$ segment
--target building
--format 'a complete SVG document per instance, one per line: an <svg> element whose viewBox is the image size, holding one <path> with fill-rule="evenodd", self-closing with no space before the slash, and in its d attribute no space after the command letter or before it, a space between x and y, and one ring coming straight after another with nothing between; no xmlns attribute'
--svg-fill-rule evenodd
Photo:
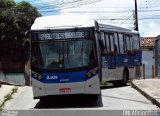
<svg viewBox="0 0 160 116"><path fill-rule="evenodd" d="M156 38L154 37L141 37L141 45L142 49L147 49L151 50L154 49L155 43Z"/></svg>

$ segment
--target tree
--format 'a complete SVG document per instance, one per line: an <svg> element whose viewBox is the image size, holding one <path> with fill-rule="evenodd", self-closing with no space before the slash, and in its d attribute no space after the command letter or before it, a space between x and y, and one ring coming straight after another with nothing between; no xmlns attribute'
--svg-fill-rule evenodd
<svg viewBox="0 0 160 116"><path fill-rule="evenodd" d="M0 33L1 31L0 36L1 38L0 39L4 39L1 37L5 37L8 38L10 34L11 35L13 35L9 32L12 31L12 28L15 27L14 22L15 21L13 16L12 9L15 5L15 2L12 0L1 0L0 3L0 10L1 8L0 13Z"/></svg>
<svg viewBox="0 0 160 116"><path fill-rule="evenodd" d="M42 15L37 11L38 10L29 3L25 1L23 1L19 3L16 5L16 21L18 25L19 34L20 32L21 34L28 30L29 30L35 19L36 18Z"/></svg>
<svg viewBox="0 0 160 116"><path fill-rule="evenodd" d="M30 4L30 3L23 1L17 4L12 0L1 0L0 3L0 33L0 40L5 38L6 39L10 39L8 40L15 38L13 37L17 37L19 41L20 40L23 40L24 35L25 31L29 30L36 17L42 16L41 15L37 10L37 9Z"/></svg>
<svg viewBox="0 0 160 116"><path fill-rule="evenodd" d="M12 7L15 6L16 3L12 0L1 0L0 3L0 8Z"/></svg>
<svg viewBox="0 0 160 116"><path fill-rule="evenodd" d="M36 8L37 7L34 7L29 3L25 1L23 1L17 4L12 0L0 0L0 57L0 61L1 61L3 56L6 52L7 49L7 53L9 51L13 51L11 50L15 49L23 55L20 56L23 60L19 60L19 62L23 62L23 64L25 63L28 58L25 56L27 56L26 53L28 53L29 48L28 43L26 47L25 44L25 32L28 30L30 30L30 28L34 21L37 17L41 16L41 15ZM8 55L8 59L5 59L6 61L11 59ZM12 47L7 47L10 46ZM3 54L2 56L1 53ZM19 57L19 56L15 56L18 57ZM7 42L7 46L6 44Z"/></svg>

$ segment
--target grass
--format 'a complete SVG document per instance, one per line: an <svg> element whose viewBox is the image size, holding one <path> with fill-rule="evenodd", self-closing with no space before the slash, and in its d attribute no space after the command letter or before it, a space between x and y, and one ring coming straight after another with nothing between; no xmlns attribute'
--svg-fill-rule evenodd
<svg viewBox="0 0 160 116"><path fill-rule="evenodd" d="M12 90L13 95L15 93L17 93L18 88L16 87L15 86Z"/></svg>
<svg viewBox="0 0 160 116"><path fill-rule="evenodd" d="M8 93L8 94L4 96L6 102L7 101L12 99L12 94Z"/></svg>
<svg viewBox="0 0 160 116"><path fill-rule="evenodd" d="M112 86L114 85L110 82L101 82L100 85L103 86Z"/></svg>
<svg viewBox="0 0 160 116"><path fill-rule="evenodd" d="M13 98L12 96L16 93L17 93L18 88L16 87L15 87L11 90L12 91L4 96L4 100L0 105L0 111L2 111L5 105L5 103Z"/></svg>

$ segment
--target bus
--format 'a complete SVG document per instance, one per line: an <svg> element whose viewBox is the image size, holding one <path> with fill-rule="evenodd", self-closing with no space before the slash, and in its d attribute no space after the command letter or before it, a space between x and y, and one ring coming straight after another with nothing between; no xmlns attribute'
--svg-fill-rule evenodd
<svg viewBox="0 0 160 116"><path fill-rule="evenodd" d="M115 81L121 83L126 84L130 77L134 77L137 71L132 74L135 69L141 66L141 56L139 34L138 32L133 32L127 29L114 26L107 25L101 24L97 21L90 18L86 16L81 16L73 15L75 16L65 15L56 15L52 16L46 16L37 18L31 28L27 33L31 35L31 76L33 92L34 98L44 101L46 97L62 96L67 95L78 95L89 96L90 99L96 100L100 94L100 82L105 81Z"/></svg>
<svg viewBox="0 0 160 116"><path fill-rule="evenodd" d="M126 85L128 80L136 78L140 78L141 76L142 57L142 53L140 45L140 36L138 32L137 31L133 31L128 29L114 26L102 24L99 24L100 37L99 42L100 47L101 51L101 60L102 64L101 68L102 68L101 74L103 81L109 81L113 83L115 85ZM107 66L107 70L103 68Z"/></svg>

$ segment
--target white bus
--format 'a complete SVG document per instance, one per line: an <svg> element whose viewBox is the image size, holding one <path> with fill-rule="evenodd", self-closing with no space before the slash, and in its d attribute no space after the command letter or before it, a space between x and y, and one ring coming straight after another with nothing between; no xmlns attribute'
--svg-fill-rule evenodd
<svg viewBox="0 0 160 116"><path fill-rule="evenodd" d="M92 99L96 100L100 94L100 81L117 81L121 82L126 83L130 76L132 77L130 73L130 68L133 70L141 65L140 51L139 40L139 34L130 30L118 27L101 24L96 21L84 16L54 15L56 16L49 16L41 17L37 18L32 26L30 31L27 32L31 34L31 73L32 83L34 98L39 98L43 101L47 97L52 97L62 95L80 95L88 96ZM116 44L116 52L114 48Z"/></svg>

